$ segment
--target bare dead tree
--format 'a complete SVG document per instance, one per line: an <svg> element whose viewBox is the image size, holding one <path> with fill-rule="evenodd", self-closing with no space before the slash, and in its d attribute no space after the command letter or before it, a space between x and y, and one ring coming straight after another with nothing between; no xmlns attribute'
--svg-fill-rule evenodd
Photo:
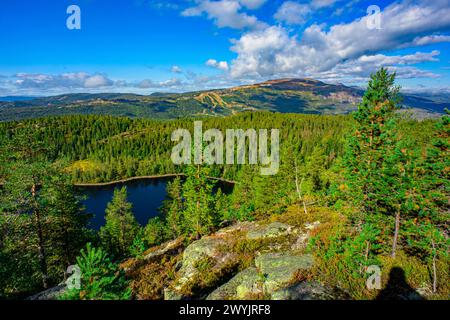
<svg viewBox="0 0 450 320"><path fill-rule="evenodd" d="M297 161L295 158L295 178L296 188L298 196L300 202L303 203L304 213L306 214L308 213L307 210L306 204L302 196L301 189L302 189L302 185L304 181L304 177L303 176L299 186L298 179L298 170Z"/></svg>
<svg viewBox="0 0 450 320"><path fill-rule="evenodd" d="M436 251L435 244L434 240L432 240L433 258L433 293L436 293L437 289L437 278L436 261Z"/></svg>

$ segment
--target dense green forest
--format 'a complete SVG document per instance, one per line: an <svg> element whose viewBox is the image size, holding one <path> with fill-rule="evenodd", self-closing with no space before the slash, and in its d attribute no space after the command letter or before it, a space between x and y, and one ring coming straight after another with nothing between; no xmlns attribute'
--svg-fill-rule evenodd
<svg viewBox="0 0 450 320"><path fill-rule="evenodd" d="M174 144L171 140L171 134L174 130L182 128L194 131L193 119L170 121L164 121L96 116L72 116L62 117L43 118L21 122L1 123L0 130L7 139L16 132L33 135L37 141L41 141L52 148L55 158L67 164L67 170L72 176L74 182L104 182L130 177L182 172L182 168L173 166L170 156ZM317 116L276 114L265 112L246 113L224 118L203 119L204 132L210 128L216 128L224 132L227 128L280 129L280 139L283 151L297 154L299 163L304 162L314 153L321 152L329 158L330 163L341 154L346 135L352 123L350 116ZM235 166L222 166L213 169L213 176L235 179L240 168Z"/></svg>
<svg viewBox="0 0 450 320"><path fill-rule="evenodd" d="M448 296L448 264L449 180L450 168L449 145L450 119L448 115L439 120L416 121L394 112L401 106L394 76L383 69L372 77L358 110L352 115L330 116L249 112L222 118L204 118L203 128L280 129L280 171L275 176L261 176L257 166L244 165L190 166L175 166L170 159L172 147L171 134L175 129L184 128L192 131L194 118L165 121L89 115L50 117L0 124L0 191L0 296L5 298L22 297L57 284L66 277L66 268L76 262L82 272L82 288L70 290L62 297L68 299L127 299L139 296L135 283L120 269L119 264L129 258L139 259L149 249L166 241L181 238L188 244L217 230L226 222L251 221L282 217L286 220L303 219L302 215L325 221L309 242L308 250L319 260L314 277L345 288L353 298L374 298L364 288L366 268L371 265L401 266L413 283L428 283L435 298ZM126 189L117 190L106 211L106 224L97 234L87 229L88 215L84 214L73 183L90 183L111 181L136 176L160 175L169 173L184 173L186 177L174 179L168 186L167 197L159 217L150 220L146 226L140 227L133 216ZM219 177L237 181L232 195L213 192L216 183L208 177Z"/></svg>

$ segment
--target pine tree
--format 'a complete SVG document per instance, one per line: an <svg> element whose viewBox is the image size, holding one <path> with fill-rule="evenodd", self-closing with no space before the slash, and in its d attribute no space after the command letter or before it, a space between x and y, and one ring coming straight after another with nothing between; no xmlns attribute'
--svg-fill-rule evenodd
<svg viewBox="0 0 450 320"><path fill-rule="evenodd" d="M256 166L243 165L237 176L237 180L240 183L234 186L234 191L231 197L232 206L238 210L249 208L254 208L255 192L253 179L257 174L257 170Z"/></svg>
<svg viewBox="0 0 450 320"><path fill-rule="evenodd" d="M352 198L356 205L365 213L373 213L386 212L388 208L384 202L384 196L387 189L387 180L384 178L386 159L393 151L395 144L395 122L394 111L399 108L399 88L395 86L395 74L390 74L383 68L376 73L372 75L362 101L354 115L357 125L355 132L349 142L344 162L346 182Z"/></svg>
<svg viewBox="0 0 450 320"><path fill-rule="evenodd" d="M48 198L48 202L46 208L51 215L53 224L48 227L52 235L52 241L56 242L51 248L59 253L61 263L63 260L66 268L73 263L79 251L93 236L93 231L87 229L88 222L92 216L84 211L80 201L81 197L71 182L70 177L58 173L60 169L48 177L49 181L46 188L42 189L42 194Z"/></svg>
<svg viewBox="0 0 450 320"><path fill-rule="evenodd" d="M139 231L139 226L132 212L132 204L127 201L127 187L123 187L120 189L115 189L112 201L107 206L105 214L106 224L100 230L100 237L103 245L107 250L111 254L117 259L125 257L129 252L132 244Z"/></svg>
<svg viewBox="0 0 450 320"><path fill-rule="evenodd" d="M80 288L73 288L68 290L59 298L65 300L128 300L131 296L131 290L127 287L128 283L122 270L115 264L111 260L107 252L100 248L93 247L89 242L84 249L80 250L80 254L75 261L80 270L81 279Z"/></svg>
<svg viewBox="0 0 450 320"><path fill-rule="evenodd" d="M391 253L395 257L400 229L400 216L402 212L402 202L407 194L407 182L411 179L405 168L409 166L407 157L398 143L396 128L397 120L395 112L399 107L399 87L395 86L395 73L389 74L386 69L382 68L378 72L372 74L362 102L354 114L356 122L356 129L349 141L343 161L345 182L343 190L347 200L353 203L356 208L356 213L352 216L353 222L359 232L368 228L374 232L367 233L373 236L365 240L368 248L374 248L375 242L386 241L380 238L381 231L391 225L390 218L394 216ZM388 250L386 245L383 250Z"/></svg>
<svg viewBox="0 0 450 320"><path fill-rule="evenodd" d="M207 167L195 166L189 166L186 170L186 179L183 185L182 195L183 195L185 209L183 214L184 218L185 228L188 233L197 239L201 236L207 234L213 228L215 219L216 219L215 206L215 198L213 192L215 182L208 178L209 174L209 170Z"/></svg>
<svg viewBox="0 0 450 320"><path fill-rule="evenodd" d="M438 258L442 259L448 263L449 255L448 249L450 245L450 240L447 235L449 219L448 214L450 207L448 200L450 196L450 122L449 110L446 110L447 114L443 116L436 126L436 131L430 147L428 149L424 158L416 158L415 163L413 185L409 193L413 199L410 206L410 218L405 224L405 233L409 247L416 252L418 256L431 265L433 284L433 292L436 292L439 281L437 276L436 263Z"/></svg>
<svg viewBox="0 0 450 320"><path fill-rule="evenodd" d="M145 239L148 245L151 246L158 245L165 241L166 237L167 231L166 232L167 227L164 220L163 221L160 217L150 218L144 229L144 233Z"/></svg>
<svg viewBox="0 0 450 320"><path fill-rule="evenodd" d="M61 280L67 267L74 262L75 255L84 244L88 235L86 227L88 217L84 216L77 196L68 177L63 174L60 169L50 163L46 158L51 156L52 152L35 136L39 131L27 134L16 133L6 142L1 145L3 161L8 173L4 178L5 182L0 193L0 249L2 258L10 261L10 268L0 268L0 272L6 272L0 276L6 282L2 284L1 290L10 294L16 294L47 287Z"/></svg>
<svg viewBox="0 0 450 320"><path fill-rule="evenodd" d="M163 212L167 227L167 233L170 238L175 238L181 235L183 231L183 215L184 207L182 195L182 187L181 178L177 176L173 181L168 183L167 188L167 195L168 199L164 201L162 210Z"/></svg>

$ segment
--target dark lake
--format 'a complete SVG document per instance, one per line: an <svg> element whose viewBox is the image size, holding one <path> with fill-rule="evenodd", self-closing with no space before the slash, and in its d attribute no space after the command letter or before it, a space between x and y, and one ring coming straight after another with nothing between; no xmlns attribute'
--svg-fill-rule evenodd
<svg viewBox="0 0 450 320"><path fill-rule="evenodd" d="M118 184L105 186L81 187L79 189L84 196L88 197L83 202L87 212L93 214L90 227L97 230L106 223L104 215L107 205L112 199L114 190L123 186L127 186L128 196L128 201L132 203L133 207L133 212L138 222L144 227L150 218L157 216L159 213L159 209L166 198L166 184L174 178L158 178L156 179L150 179L136 180ZM222 189L224 193L230 193L233 187L229 184L220 182L216 185Z"/></svg>

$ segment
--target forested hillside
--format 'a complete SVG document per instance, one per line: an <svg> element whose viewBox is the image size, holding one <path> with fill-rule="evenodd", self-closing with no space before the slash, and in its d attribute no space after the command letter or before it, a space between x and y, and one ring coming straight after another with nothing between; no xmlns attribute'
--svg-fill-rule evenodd
<svg viewBox="0 0 450 320"><path fill-rule="evenodd" d="M280 79L257 84L225 89L219 89L197 92L181 93L156 93L147 96L131 94L106 93L102 94L69 94L52 97L45 97L24 101L16 101L0 102L0 121L7 121L58 115L90 114L120 116L138 118L171 119L200 116L204 117L219 116L224 116L247 111L267 111L285 113L320 114L347 114L355 110L362 97L364 91L358 88L350 87L340 84L328 84L312 79ZM436 117L444 112L444 108L448 102L448 96L444 95L432 96L404 94L402 104L419 118Z"/></svg>
<svg viewBox="0 0 450 320"><path fill-rule="evenodd" d="M67 163L67 170L72 176L74 182L106 182L130 177L154 175L180 172L182 168L177 167L171 162L170 155L174 144L171 140L171 133L179 127L194 131L193 120L159 121L139 119L117 118L106 116L71 116L31 120L19 123L4 123L0 125L3 135L8 137L16 132L35 135L37 139L52 147L58 159ZM280 129L281 150L283 154L297 154L299 163L303 163L314 154L327 158L328 167L342 153L343 143L352 123L352 119L347 116L314 116L286 114L276 114L265 112L246 113L224 118L203 119L204 132L211 127L224 131L228 128ZM229 165L214 167L214 175L232 180L236 178L239 166ZM424 126L430 125L430 121L419 123Z"/></svg>

